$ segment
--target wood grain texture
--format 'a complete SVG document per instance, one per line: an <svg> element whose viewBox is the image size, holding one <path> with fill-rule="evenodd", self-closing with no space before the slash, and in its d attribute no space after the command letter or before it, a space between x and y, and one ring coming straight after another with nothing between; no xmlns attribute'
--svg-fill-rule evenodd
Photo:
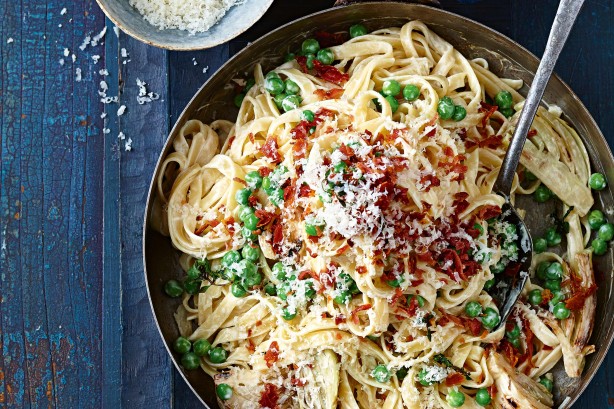
<svg viewBox="0 0 614 409"><path fill-rule="evenodd" d="M289 20L332 6L333 0L292 1L277 0L261 21L232 42L206 51L186 53L168 52L146 46L122 34L118 38L93 0L0 0L0 350L0 407L105 408L197 408L199 403L171 365L150 312L142 271L141 248L142 219L149 180L169 128L202 83L233 54L258 37ZM610 143L614 147L614 123L610 120L614 54L614 8L611 2L587 2L555 71L568 82L596 119ZM442 6L501 31L537 54L542 53L557 0L442 0ZM575 407L583 409L614 407L614 353L610 353L597 375ZM160 94L160 100L138 105L136 78L147 81L149 90ZM109 29L101 45L79 49L86 35L96 35L105 25ZM100 80L106 79L109 96L119 96L119 103L104 105L99 100ZM120 131L132 140L132 151L126 152L124 142L116 138ZM126 105L125 115L117 116L119 106ZM81 69L82 82L76 82L77 67ZM103 67L110 72L106 78L98 73ZM130 57L120 56L124 47ZM62 55L68 47L69 57Z"/></svg>

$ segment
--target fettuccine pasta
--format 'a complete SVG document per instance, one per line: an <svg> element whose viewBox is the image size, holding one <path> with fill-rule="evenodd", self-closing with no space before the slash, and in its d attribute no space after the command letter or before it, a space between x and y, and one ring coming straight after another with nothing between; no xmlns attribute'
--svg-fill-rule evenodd
<svg viewBox="0 0 614 409"><path fill-rule="evenodd" d="M199 366L216 381L219 401L232 408L475 408L491 404L495 407L552 408L552 368L562 359L569 377L581 376L585 356L595 350L589 343L595 306L595 289L587 215L594 203L588 182L591 172L587 152L579 136L560 116L561 110L540 108L525 147L511 197L534 194L540 201L555 195L563 204L563 217L536 246L550 245L534 255L530 280L505 329L493 331L499 320L498 306L488 290L508 285L500 277L519 274L517 231L498 219L504 199L492 190L523 101L520 81L496 77L483 59L469 60L418 20L358 36L313 55L323 44L339 37L330 35L303 43L303 54L265 74L258 64L238 100L241 105L235 122L188 120L172 143L174 150L163 162L152 224L173 241L185 271L183 302L175 315L182 338L176 344L186 370Z"/></svg>

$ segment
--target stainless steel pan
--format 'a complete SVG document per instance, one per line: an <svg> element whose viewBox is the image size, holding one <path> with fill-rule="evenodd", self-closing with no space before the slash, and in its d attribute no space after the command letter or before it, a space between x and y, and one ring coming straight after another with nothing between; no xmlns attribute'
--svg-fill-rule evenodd
<svg viewBox="0 0 614 409"><path fill-rule="evenodd" d="M168 298L163 291L164 282L172 278L178 279L183 274L178 264L178 252L172 248L170 240L151 229L148 224L155 195L155 182L159 172L161 160L169 154L173 137L188 119L198 119L206 123L222 118L235 121L237 111L232 102L232 90L225 90L224 85L237 76L249 70L258 62L269 68L279 65L283 57L289 50L296 49L302 40L318 30L341 31L358 22L365 24L370 30L401 25L410 19L420 19L469 58L482 57L488 60L493 71L501 76L520 79L530 83L538 64L537 58L514 41L474 21L439 9L417 4L371 2L339 7L313 14L283 26L251 44L231 59L202 86L185 109L172 130L163 150L150 186L143 233L143 250L145 273L152 309L162 337L175 365L203 404L211 408L217 407L213 381L202 371L183 371L171 346L178 333L173 317L178 301ZM614 335L613 259L611 250L606 256L596 258L596 277L599 287L594 329L591 341L598 350L588 358L582 377L574 380L566 377L561 362L555 369L555 407L565 401L568 408L587 386L603 360ZM614 160L607 143L590 114L569 87L555 75L550 81L543 100L558 104L566 114L566 118L578 132L586 144L594 169L606 173L610 181L614 180ZM543 234L544 212L534 213L527 202L529 225L533 234ZM610 190L600 192L598 206L614 209L614 199Z"/></svg>

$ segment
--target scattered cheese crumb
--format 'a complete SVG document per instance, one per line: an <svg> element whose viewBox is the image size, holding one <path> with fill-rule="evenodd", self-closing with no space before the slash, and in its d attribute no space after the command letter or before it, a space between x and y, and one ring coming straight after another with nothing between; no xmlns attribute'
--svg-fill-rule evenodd
<svg viewBox="0 0 614 409"><path fill-rule="evenodd" d="M131 151L132 149L132 140L133 139L129 138L128 139L125 143L125 151Z"/></svg>
<svg viewBox="0 0 614 409"><path fill-rule="evenodd" d="M84 51L88 44L89 45L91 41L91 36L87 35L84 39L82 43L79 47L82 51Z"/></svg>
<svg viewBox="0 0 614 409"><path fill-rule="evenodd" d="M113 26L113 30L116 36L119 37L119 28L117 26Z"/></svg>
<svg viewBox="0 0 614 409"><path fill-rule="evenodd" d="M61 23L57 25L59 26L57 27L62 28L62 24Z"/></svg>
<svg viewBox="0 0 614 409"><path fill-rule="evenodd" d="M120 131L118 135L118 139L120 140L124 140L125 139L125 135L124 133Z"/></svg>
<svg viewBox="0 0 614 409"><path fill-rule="evenodd" d="M126 58L128 57L128 54L126 48L121 48L121 57Z"/></svg>
<svg viewBox="0 0 614 409"><path fill-rule="evenodd" d="M110 133L110 129L106 128L103 128L103 134L108 134Z"/></svg>
<svg viewBox="0 0 614 409"><path fill-rule="evenodd" d="M101 31L100 33L99 33L91 39L91 46L93 47L97 46L101 39L105 36L107 29L106 25Z"/></svg>
<svg viewBox="0 0 614 409"><path fill-rule="evenodd" d="M208 69L209 71L209 66L205 66L207 67L203 68L203 73L207 73Z"/></svg>
<svg viewBox="0 0 614 409"><path fill-rule="evenodd" d="M75 54L72 54L71 59L72 57L72 61L73 63L76 62L77 57L76 56Z"/></svg>
<svg viewBox="0 0 614 409"><path fill-rule="evenodd" d="M117 116L119 116L123 115L126 109L126 106L125 105L121 105L118 110L117 112Z"/></svg>
<svg viewBox="0 0 614 409"><path fill-rule="evenodd" d="M101 112L100 118L102 119L106 118L107 114L108 113L104 112L102 114Z"/></svg>
<svg viewBox="0 0 614 409"><path fill-rule="evenodd" d="M65 63L65 60L62 58L60 60L59 58L59 63L62 67Z"/></svg>
<svg viewBox="0 0 614 409"><path fill-rule="evenodd" d="M100 69L99 71L99 75L104 76L110 75L109 74L109 73L107 69Z"/></svg>
<svg viewBox="0 0 614 409"><path fill-rule="evenodd" d="M10 44L14 42L14 39L11 37L7 39L7 44Z"/></svg>
<svg viewBox="0 0 614 409"><path fill-rule="evenodd" d="M136 81L139 88L139 93L137 97L137 102L141 105L159 99L159 95L156 93L151 92L147 92L146 83L138 78L137 77Z"/></svg>
<svg viewBox="0 0 614 409"><path fill-rule="evenodd" d="M195 57L192 58L193 64L194 66L198 65L198 63L195 58Z"/></svg>
<svg viewBox="0 0 614 409"><path fill-rule="evenodd" d="M99 55L95 55L91 57L94 62L94 64L97 64L100 58L100 56Z"/></svg>
<svg viewBox="0 0 614 409"><path fill-rule="evenodd" d="M63 8L60 13L61 15L65 15L67 13L67 9L65 8Z"/></svg>
<svg viewBox="0 0 614 409"><path fill-rule="evenodd" d="M82 78L82 72L81 68L76 68L75 73L76 76L75 79L77 82L81 82Z"/></svg>
<svg viewBox="0 0 614 409"><path fill-rule="evenodd" d="M70 52L68 48L65 48L63 52L64 56L67 57L70 55Z"/></svg>

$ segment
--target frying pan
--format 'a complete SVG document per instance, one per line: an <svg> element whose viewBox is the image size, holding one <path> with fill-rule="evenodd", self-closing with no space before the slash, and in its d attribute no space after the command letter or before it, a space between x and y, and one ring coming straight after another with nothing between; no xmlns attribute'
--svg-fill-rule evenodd
<svg viewBox="0 0 614 409"><path fill-rule="evenodd" d="M210 408L218 408L212 379L200 370L184 371L178 363L180 358L171 348L173 342L179 335L173 316L180 301L167 297L163 292L164 283L170 279L180 279L183 274L178 262L179 252L172 247L170 239L159 234L148 225L156 192L156 182L162 161L171 151L173 138L188 119L197 119L207 123L217 119L236 120L237 111L233 103L233 90L224 86L238 76L243 76L257 63L261 63L266 71L282 63L282 58L288 51L299 48L300 43L321 29L331 32L347 30L350 25L362 22L370 30L401 25L411 19L420 19L439 35L448 41L468 58L482 57L488 61L493 72L502 77L517 78L530 83L538 64L538 59L523 47L499 33L474 21L440 9L420 4L368 2L338 7L310 15L280 27L252 43L232 58L202 86L184 110L172 130L161 154L150 186L143 230L143 251L145 274L151 305L160 333L176 367L204 405ZM613 255L611 250L604 256L595 258L596 280L599 286L597 294L598 300L591 343L596 346L596 352L588 356L583 375L575 380L566 376L561 361L553 370L555 381L554 395L555 407L563 403L565 408L571 406L590 382L604 358L614 335ZM607 143L592 117L579 99L559 77L553 76L545 93L544 101L558 104L565 114L565 118L577 131L586 145L594 170L605 173L610 181L614 180L614 159ZM546 228L546 217L553 209L540 208L539 212L532 211L530 201L519 205L527 210L527 223L533 235L542 235ZM609 188L600 193L596 199L596 207L614 209L614 199ZM520 92L526 94L527 86Z"/></svg>

